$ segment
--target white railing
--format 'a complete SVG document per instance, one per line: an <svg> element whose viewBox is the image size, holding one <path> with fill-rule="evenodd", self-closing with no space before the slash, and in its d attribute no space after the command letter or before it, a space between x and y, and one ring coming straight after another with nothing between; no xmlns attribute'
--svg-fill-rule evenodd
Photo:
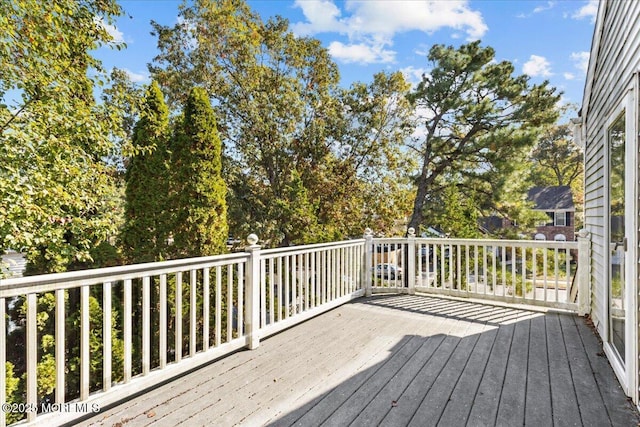
<svg viewBox="0 0 640 427"><path fill-rule="evenodd" d="M371 277L365 285L368 293L385 292L413 293L419 292L533 305L571 310L583 314L588 313L589 297L589 239L582 233L577 242L553 241L428 238L416 238L413 234L406 238L374 238L368 236L368 252L372 273Z"/></svg>
<svg viewBox="0 0 640 427"><path fill-rule="evenodd" d="M352 241L302 246L294 248L282 248L263 250L260 255L260 323L261 337L273 334L322 312L364 295L363 279L364 267L364 238Z"/></svg>
<svg viewBox="0 0 640 427"><path fill-rule="evenodd" d="M0 284L0 319L6 319L7 309L14 312L13 321L0 323L0 405L13 403L0 412L0 427L16 419L7 417L9 411L20 411L28 423L49 425L72 421L92 410L114 402L241 348L256 349L261 339L361 296L379 292L444 294L567 309L583 314L589 311L589 240L584 234L575 242L439 239L426 239L414 237L374 239L369 231L363 239L295 247L261 250L255 235L249 236L250 245L242 253L3 280ZM5 363L7 359L7 347L10 334L18 329L24 332L24 361L16 377L26 373L26 397L21 402L7 402ZM37 378L52 366L55 373L54 388L50 378ZM17 324L15 311L21 311Z"/></svg>
<svg viewBox="0 0 640 427"><path fill-rule="evenodd" d="M19 418L10 417L10 412L19 412L28 423L48 425L69 422L94 410L244 347L257 348L260 339L363 295L364 239L262 251L254 239L244 253L9 279L0 282L0 319L6 319L7 310L22 312L19 323L0 321L0 330L0 427ZM6 358L9 333L21 328L24 333L24 366L15 376L26 374L26 398L20 402L7 402L5 362L17 362ZM46 372L47 363L52 363L55 371L55 387L49 394L45 383L51 383L53 378L38 378L38 372Z"/></svg>

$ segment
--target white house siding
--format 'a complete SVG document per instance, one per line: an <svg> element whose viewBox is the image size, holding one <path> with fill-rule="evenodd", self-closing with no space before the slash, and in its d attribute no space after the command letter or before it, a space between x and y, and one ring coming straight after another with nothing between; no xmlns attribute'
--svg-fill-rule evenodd
<svg viewBox="0 0 640 427"><path fill-rule="evenodd" d="M607 285L604 275L608 268L606 264L608 248L605 231L608 206L605 184L605 135L607 123L613 112L620 104L637 77L634 73L640 70L640 1L616 1L606 0L601 2L592 46L590 63L582 109L583 127L583 136L586 140L585 153L585 227L592 235L592 266L591 270L592 290L592 317L600 335L605 336L607 309ZM634 101L636 112L638 108L637 94ZM638 236L632 243L638 247ZM636 170L635 176L636 182L639 175Z"/></svg>

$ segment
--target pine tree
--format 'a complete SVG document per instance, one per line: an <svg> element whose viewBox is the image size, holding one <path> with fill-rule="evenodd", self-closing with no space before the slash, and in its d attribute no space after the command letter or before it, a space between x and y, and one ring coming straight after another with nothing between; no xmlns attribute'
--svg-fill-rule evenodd
<svg viewBox="0 0 640 427"><path fill-rule="evenodd" d="M138 154L130 158L126 173L126 191L125 224L121 238L124 251L131 262L150 262L165 258L168 235L168 221L166 208L169 189L167 159L168 125L168 110L158 85L153 81L146 92L139 119L134 128L133 145L138 150Z"/></svg>
<svg viewBox="0 0 640 427"><path fill-rule="evenodd" d="M196 87L192 89L186 103L182 120L178 125L171 145L172 157L172 188L171 207L173 211L173 235L175 240L173 251L177 257L205 256L223 253L226 249L226 241L228 233L226 196L227 190L222 175L222 146L218 133L215 115L207 95L204 89Z"/></svg>

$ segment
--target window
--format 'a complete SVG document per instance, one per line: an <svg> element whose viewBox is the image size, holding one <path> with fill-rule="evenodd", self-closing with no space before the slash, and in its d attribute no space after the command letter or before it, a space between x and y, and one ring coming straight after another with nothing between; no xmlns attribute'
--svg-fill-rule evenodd
<svg viewBox="0 0 640 427"><path fill-rule="evenodd" d="M566 213L564 212L556 212L555 215L555 220L554 225L557 226L566 226Z"/></svg>
<svg viewBox="0 0 640 427"><path fill-rule="evenodd" d="M549 218L549 221L544 225L549 226L553 226L554 224L554 212L546 212L546 214Z"/></svg>
<svg viewBox="0 0 640 427"><path fill-rule="evenodd" d="M535 240L546 240L546 236L545 235L541 233L537 233L534 237Z"/></svg>
<svg viewBox="0 0 640 427"><path fill-rule="evenodd" d="M554 236L554 240L557 241L566 241L566 236L562 234L558 234Z"/></svg>

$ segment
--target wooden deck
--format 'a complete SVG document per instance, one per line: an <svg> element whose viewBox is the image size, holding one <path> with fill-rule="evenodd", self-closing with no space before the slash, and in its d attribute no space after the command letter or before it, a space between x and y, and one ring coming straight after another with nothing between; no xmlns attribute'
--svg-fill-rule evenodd
<svg viewBox="0 0 640 427"><path fill-rule="evenodd" d="M544 313L429 297L428 296L378 296L348 304L263 341L257 350L239 352L111 408L85 421L83 425L123 426L210 425L224 426L241 425L305 426L328 425L444 426L549 425L637 426L640 420L637 413L620 388L596 337L584 319L572 315Z"/></svg>

